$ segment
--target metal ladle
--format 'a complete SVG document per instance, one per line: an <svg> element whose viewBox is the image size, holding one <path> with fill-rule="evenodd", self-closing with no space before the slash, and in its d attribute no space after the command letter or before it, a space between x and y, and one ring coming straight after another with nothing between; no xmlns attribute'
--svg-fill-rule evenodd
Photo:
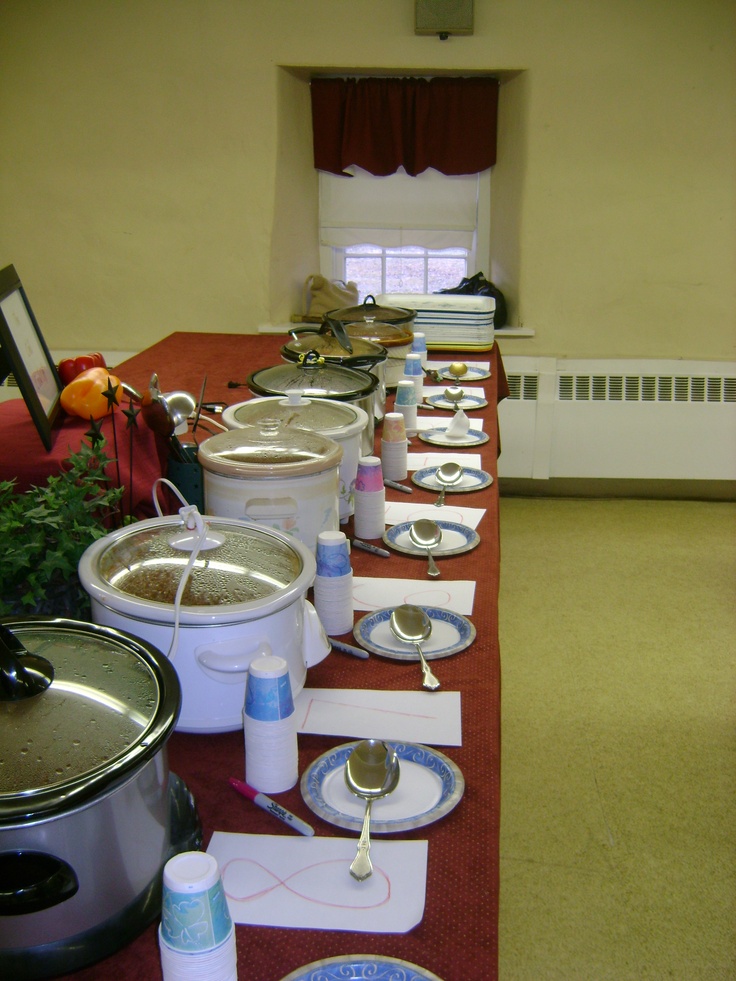
<svg viewBox="0 0 736 981"><path fill-rule="evenodd" d="M458 484L463 478L464 472L463 468L458 464L454 462L447 462L438 467L435 473L435 479L441 486L441 490L435 506L440 507L444 504L445 494L448 488Z"/></svg>
<svg viewBox="0 0 736 981"><path fill-rule="evenodd" d="M432 520L423 518L415 521L410 525L409 536L412 542L418 547L426 550L428 557L428 575L432 577L438 577L440 572L435 562L431 549L439 544L442 538L442 531L438 524Z"/></svg>
<svg viewBox="0 0 736 981"><path fill-rule="evenodd" d="M420 644L431 636L432 626L430 618L422 608L411 604L405 604L393 609L390 618L390 627L395 636L400 640L414 645L419 656L423 675L423 688L432 691L439 689L440 683L430 668Z"/></svg>
<svg viewBox="0 0 736 981"><path fill-rule="evenodd" d="M372 874L373 868L370 856L370 827L371 807L374 800L385 797L394 791L399 781L400 771L399 759L394 749L383 741L368 739L360 742L354 747L346 761L344 772L345 781L348 788L355 796L365 800L366 804L360 837L355 858L350 866L350 873L357 881L363 881Z"/></svg>

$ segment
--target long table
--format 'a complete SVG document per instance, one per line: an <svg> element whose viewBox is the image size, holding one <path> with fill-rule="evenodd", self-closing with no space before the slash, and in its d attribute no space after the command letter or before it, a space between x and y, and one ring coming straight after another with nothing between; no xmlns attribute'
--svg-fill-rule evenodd
<svg viewBox="0 0 736 981"><path fill-rule="evenodd" d="M237 926L239 981L276 981L305 964L331 956L361 953L395 957L420 966L447 981L493 981L497 977L500 775L500 669L497 608L500 563L497 477L498 434L496 405L508 392L498 346L485 353L435 352L429 360L491 360L492 378L483 382L489 405L482 413L489 441L480 448L483 468L495 478L488 489L462 495L462 505L487 509L478 528L482 543L471 553L442 561L443 578L478 580L472 619L478 634L469 649L433 663L445 690L461 691L463 746L442 749L461 769L466 782L464 797L451 813L434 824L395 836L429 841L426 906L422 922L407 934L379 934ZM239 402L251 397L247 388L228 388L228 381L243 382L251 371L277 363L283 339L270 335L241 335L176 332L117 367L120 377L138 389L144 388L155 370L162 390L184 389L197 394L207 374L206 401ZM168 742L169 764L195 796L204 831L204 848L215 831L289 836L289 830L232 791L227 778L244 774L243 731L209 735L174 733ZM374 656L365 662L334 651L320 664L308 670L309 687L404 689L413 687L404 664ZM136 940L103 962L70 975L77 981L114 977L118 981L153 981L161 977L156 924L152 924ZM355 575L422 579L426 562L396 552L389 560L353 550L352 561ZM346 835L307 809L298 787L278 796L278 802L313 825L318 835ZM300 773L325 751L347 740L313 735L299 735ZM389 489L387 499L433 503L435 494L415 487L412 498ZM416 441L413 449L439 449ZM451 415L437 412L439 426ZM351 534L352 521L343 529Z"/></svg>

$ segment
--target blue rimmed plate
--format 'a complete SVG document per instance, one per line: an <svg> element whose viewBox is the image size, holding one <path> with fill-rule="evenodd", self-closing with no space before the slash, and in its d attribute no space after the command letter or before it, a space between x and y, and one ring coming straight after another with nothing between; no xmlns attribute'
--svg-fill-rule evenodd
<svg viewBox="0 0 736 981"><path fill-rule="evenodd" d="M464 794L465 780L456 764L439 751L421 744L390 741L400 760L400 779L396 789L390 796L373 801L371 815L371 833L386 834L414 829L434 823L456 807ZM346 761L358 740L334 748L323 754L304 771L300 783L303 800L313 812L333 825L357 832L361 830L366 803L352 794L345 784L344 771Z"/></svg>
<svg viewBox="0 0 736 981"><path fill-rule="evenodd" d="M446 487L446 493L466 493L483 489L493 484L493 477L485 471L473 468L463 467L463 476L457 484ZM414 472L411 478L413 483L422 488L438 492L442 489L436 478L437 467L433 466L420 469Z"/></svg>
<svg viewBox="0 0 736 981"><path fill-rule="evenodd" d="M417 435L423 441L435 445L446 447L460 448L468 446L477 446L486 443L489 439L488 434L478 430L470 429L467 433L462 436L457 437L447 436L447 427L442 428L435 428L428 430L420 430Z"/></svg>
<svg viewBox="0 0 736 981"><path fill-rule="evenodd" d="M440 371L440 377L445 380L449 380L456 384L460 384L463 382L473 382L486 379L491 377L491 371L486 369L473 366L467 366L466 372L460 376L455 375L451 373L448 366Z"/></svg>
<svg viewBox="0 0 736 981"><path fill-rule="evenodd" d="M437 520L436 523L442 531L442 539L438 545L433 547L432 551L436 559L462 554L475 548L480 542L480 537L474 528L445 520ZM384 542L397 551L406 554L426 558L427 550L418 546L411 540L409 531L413 522L409 521L396 524L388 528L382 537Z"/></svg>
<svg viewBox="0 0 736 981"><path fill-rule="evenodd" d="M488 405L487 399L476 396L467 394L461 399L457 401L450 401L442 394L438 394L427 397L426 401L437 408L452 411L457 411L458 409L469 410L479 409Z"/></svg>
<svg viewBox="0 0 736 981"><path fill-rule="evenodd" d="M425 611L431 622L432 632L429 638L422 643L422 650L428 660L446 657L467 649L476 637L475 627L466 617L447 609L428 606L419 606ZM402 641L395 637L390 627L390 618L394 606L373 611L362 617L353 628L354 637L364 648L380 656L403 661L418 661L419 657L414 645Z"/></svg>
<svg viewBox="0 0 736 981"><path fill-rule="evenodd" d="M423 968L406 961L380 955L357 954L333 957L313 962L300 968L280 980L283 981L365 981L428 981L443 981L439 977Z"/></svg>

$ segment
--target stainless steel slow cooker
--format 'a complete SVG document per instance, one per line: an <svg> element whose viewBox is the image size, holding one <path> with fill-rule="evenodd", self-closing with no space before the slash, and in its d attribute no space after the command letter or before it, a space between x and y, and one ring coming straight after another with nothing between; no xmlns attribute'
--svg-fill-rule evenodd
<svg viewBox="0 0 736 981"><path fill-rule="evenodd" d="M314 352L327 363L350 368L356 368L367 371L378 378L378 384L374 393L374 412L376 420L382 419L385 413L386 401L386 377L387 349L370 339L357 336L350 338L339 323L325 320L321 327L307 327L295 328L291 331L293 338L281 347L281 354L285 360L296 363L302 363L306 356ZM333 327L339 330L338 334L333 333ZM349 344L349 349L343 345Z"/></svg>
<svg viewBox="0 0 736 981"><path fill-rule="evenodd" d="M174 853L201 847L202 833L194 803L182 782L169 771L165 744L178 718L182 695L175 670L157 648L122 632L62 618L7 618L0 622L0 715L2 719L2 763L0 767L0 976L16 981L49 977L82 967L114 952L132 939L160 914L162 868Z"/></svg>
<svg viewBox="0 0 736 981"><path fill-rule="evenodd" d="M90 597L94 622L123 629L150 642L169 656L181 683L182 703L177 730L207 733L230 731L241 728L247 674L251 660L261 653L276 653L287 661L294 696L304 687L307 668L323 659L331 650L317 614L305 596L316 575L316 561L310 550L298 539L264 526L238 520L199 515L195 508L184 508L185 515L147 519L114 532L88 546L79 563L79 578Z"/></svg>
<svg viewBox="0 0 736 981"><path fill-rule="evenodd" d="M309 352L299 364L286 363L257 370L247 377L247 383L252 394L260 396L285 396L296 391L309 399L324 398L356 404L368 414L368 425L363 434L363 455L372 455L374 447L375 421L375 392L379 382L377 377L363 370L327 363L314 352Z"/></svg>

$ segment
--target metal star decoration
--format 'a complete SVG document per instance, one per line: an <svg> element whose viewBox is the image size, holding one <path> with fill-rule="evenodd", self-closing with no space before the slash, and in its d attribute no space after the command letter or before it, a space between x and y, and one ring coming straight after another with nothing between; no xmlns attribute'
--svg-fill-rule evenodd
<svg viewBox="0 0 736 981"><path fill-rule="evenodd" d="M96 420L90 415L90 428L84 435L88 437L93 448L105 440L101 430L101 420Z"/></svg>
<svg viewBox="0 0 736 981"><path fill-rule="evenodd" d="M107 388L101 393L108 403L108 411L113 411L113 406L119 405L117 396L117 392L120 386L118 385L113 385L110 376L108 376L108 381Z"/></svg>
<svg viewBox="0 0 736 981"><path fill-rule="evenodd" d="M141 410L135 407L131 401L128 406L129 407L122 410L127 419L126 428L129 429L133 427L137 427L137 417Z"/></svg>

